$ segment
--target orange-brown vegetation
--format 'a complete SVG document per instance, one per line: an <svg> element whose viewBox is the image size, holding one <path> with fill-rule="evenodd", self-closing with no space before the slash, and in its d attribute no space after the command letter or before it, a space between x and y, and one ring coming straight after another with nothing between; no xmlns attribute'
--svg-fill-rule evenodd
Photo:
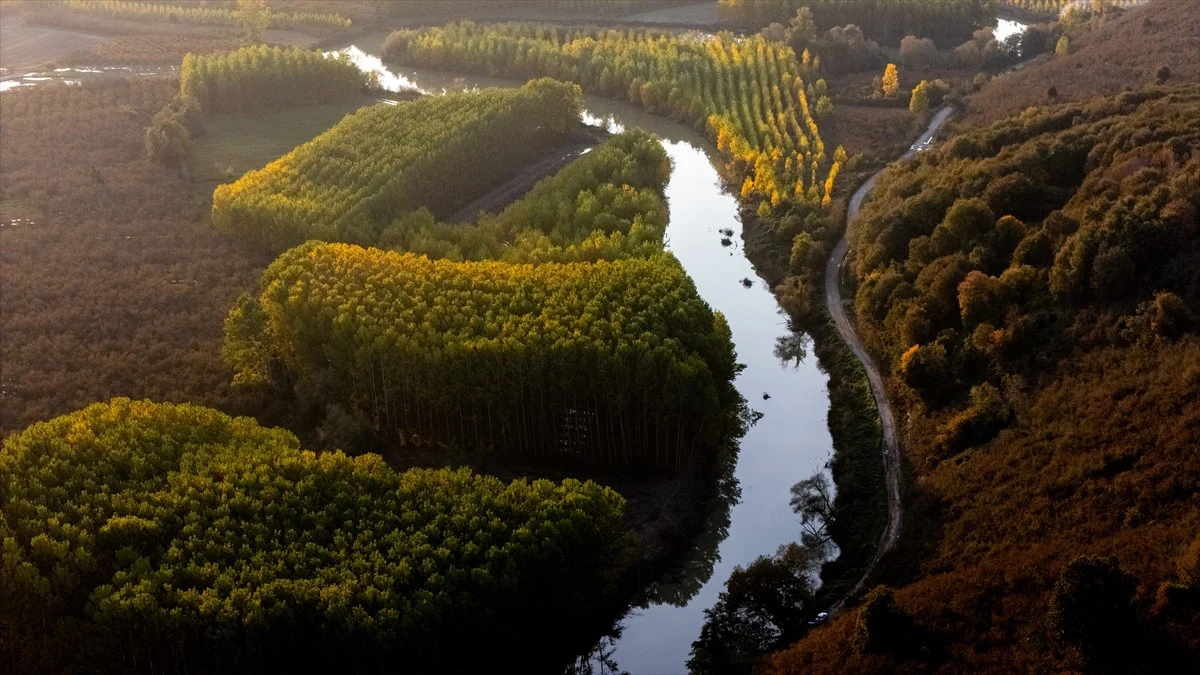
<svg viewBox="0 0 1200 675"><path fill-rule="evenodd" d="M902 132L913 125L913 119L906 107L877 107L871 106L837 105L834 114L825 121L822 126L831 143L843 146L849 156L861 154L868 160L894 157L903 153L909 143ZM852 181L846 185L853 186Z"/></svg>
<svg viewBox="0 0 1200 675"><path fill-rule="evenodd" d="M852 229L860 333L891 372L913 483L908 495L904 541L876 572L876 581L898 587L886 607L853 611L768 660L763 672L1192 672L1200 663L1200 580L1192 547L1200 552L1200 454L1200 340L1195 336L1200 308L1200 88L1155 88L1031 112L958 137L883 177ZM906 633L902 640L884 640L872 626L880 613Z"/></svg>
<svg viewBox="0 0 1200 675"><path fill-rule="evenodd" d="M212 230L192 203L188 183L174 172L151 165L143 150L144 129L150 119L179 89L176 81L110 80L79 86L48 85L6 92L0 97L0 116L5 121L0 137L0 317L0 432L7 434L31 423L119 395L231 407L230 372L220 361L223 316L239 293L251 287L268 261L246 253Z"/></svg>
<svg viewBox="0 0 1200 675"><path fill-rule="evenodd" d="M228 33L195 34L185 33L163 33L159 34L117 36L105 41L71 53L62 60L66 63L81 65L111 65L178 64L187 53L202 54L235 50L245 42L240 36Z"/></svg>
<svg viewBox="0 0 1200 675"><path fill-rule="evenodd" d="M1155 83L1159 69L1166 65L1170 71L1169 83L1200 83L1200 8L1193 0L1153 0L1144 6L1133 8L1113 16L1095 19L1070 38L1071 53L1065 56L1045 55L1034 65L998 77L971 99L969 123L986 123L1017 113L1026 108L1068 101L1083 101L1099 95L1111 95L1126 89ZM1052 87L1056 97L1047 95Z"/></svg>
<svg viewBox="0 0 1200 675"><path fill-rule="evenodd" d="M1194 441L1200 436L1200 341L1191 338L1179 344L1130 349L1104 348L1072 358L1053 374L1052 381L1017 410L1017 422L993 441L941 465L922 479L909 523L909 547L896 557L917 555L894 599L922 631L920 653L903 657L891 652L864 654L851 643L858 612L852 610L771 660L761 672L773 674L804 672L1052 672L1079 666L1056 648L1046 620L1053 587L1063 568L1080 555L1114 555L1135 581L1136 622L1128 627L1122 648L1137 660L1126 672L1177 672L1200 652L1200 622L1195 607L1197 589L1181 589L1188 550L1200 534L1200 508L1195 501L1200 469Z"/></svg>

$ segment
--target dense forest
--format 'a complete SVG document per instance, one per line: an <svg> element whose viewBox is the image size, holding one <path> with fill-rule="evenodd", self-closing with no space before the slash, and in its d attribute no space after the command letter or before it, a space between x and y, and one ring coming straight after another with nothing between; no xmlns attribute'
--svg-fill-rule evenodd
<svg viewBox="0 0 1200 675"><path fill-rule="evenodd" d="M683 34L568 28L537 24L478 25L465 21L433 29L396 31L384 42L383 59L390 63L436 67L512 77L552 76L579 83L585 91L626 99L650 112L664 114L706 130L730 161L730 169L741 184L741 197L758 209L759 216L780 219L811 214L830 201L837 175L847 159L841 148L829 153L820 137L816 118L832 109L822 80L814 78L818 67L806 56L799 58L787 44L756 36L738 39L727 33L700 39Z"/></svg>
<svg viewBox="0 0 1200 675"><path fill-rule="evenodd" d="M670 161L657 138L636 129L617 135L577 159L553 175L541 180L524 196L495 215L483 213L475 224L437 222L427 209L422 208L395 221L380 234L378 247L455 260L498 260L515 263L566 262L649 256L662 251L667 219L667 206L662 192L670 175Z"/></svg>
<svg viewBox="0 0 1200 675"><path fill-rule="evenodd" d="M894 396L906 412L905 449L918 482L906 508L913 520L901 550L881 573L902 586L773 658L767 672L850 669L864 672L1081 669L1091 672L1188 672L1200 656L1194 609L1200 582L1195 570L1200 523L1194 497L1200 474L1193 447L1200 420L1200 345L1195 334L1200 313L1200 280L1194 262L1200 254L1200 89L1146 89L1084 103L1039 109L963 134L883 177L851 232L859 332L891 371Z"/></svg>
<svg viewBox="0 0 1200 675"><path fill-rule="evenodd" d="M459 469L391 471L378 456L304 452L292 434L201 407L115 399L31 427L7 439L0 451L0 528L5 564L0 569L0 624L7 628L3 659L18 671L259 672L284 668L459 672L487 667L560 668L593 638L587 631L612 600L621 571L634 559L636 542L625 526L622 497L591 482L502 481Z"/></svg>
<svg viewBox="0 0 1200 675"><path fill-rule="evenodd" d="M1195 230L1200 170L1200 120L1194 113L1200 100L1196 91L1151 89L1099 101L1035 111L959 137L881 181L852 234L853 267L857 281L856 307L865 340L925 403L935 407L975 389L972 399L986 406L1000 406L1003 380L1056 355L1055 345L1072 345L1082 340L1128 343L1175 337L1189 327L1188 308L1200 307L1200 279L1191 263L1200 253L1200 237ZM975 410L939 432L942 441L927 461L935 463L992 434L1005 416L998 410Z"/></svg>
<svg viewBox="0 0 1200 675"><path fill-rule="evenodd" d="M435 216L444 217L510 176L516 169L541 157L577 128L582 102L578 86L542 79L513 90L493 89L369 107L347 117L333 128L262 169L244 175L234 183L219 186L213 194L212 220L218 228L277 252L309 239L372 244L395 218L424 206Z"/></svg>
<svg viewBox="0 0 1200 675"><path fill-rule="evenodd" d="M241 383L267 382L296 392L300 404L326 411L326 434L383 434L407 446L437 445L553 463L587 463L670 471L701 465L721 445L737 406L731 383L737 369L726 322L702 301L680 264L670 255L597 263L518 265L496 262L453 262L346 245L309 243L285 253L264 272L258 297L243 296L227 319L225 352Z"/></svg>
<svg viewBox="0 0 1200 675"><path fill-rule="evenodd" d="M279 107L316 104L343 100L360 94L367 84L367 77L346 56L326 57L321 51L261 45L222 53L184 56L180 74L180 96L197 100L204 113L249 112Z"/></svg>
<svg viewBox="0 0 1200 675"><path fill-rule="evenodd" d="M851 24L858 26L871 38L895 46L906 36L929 38L945 49L969 40L976 29L994 22L989 9L989 0L718 0L722 15L739 23L760 26L775 22L787 22L802 7L807 7L820 30Z"/></svg>

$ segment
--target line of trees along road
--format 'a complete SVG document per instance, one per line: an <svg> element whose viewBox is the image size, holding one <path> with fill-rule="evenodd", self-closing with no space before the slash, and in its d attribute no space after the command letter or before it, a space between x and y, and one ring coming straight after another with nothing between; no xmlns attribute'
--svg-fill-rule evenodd
<svg viewBox="0 0 1200 675"><path fill-rule="evenodd" d="M260 170L249 172L234 183L218 186L213 195L213 222L217 227L272 250L282 250L312 238L374 245L381 231L397 217L424 205L437 217L445 217L508 176L514 169L537 159L578 126L582 100L578 86L539 79L515 90L494 89L369 107L346 117L331 129Z"/></svg>
<svg viewBox="0 0 1200 675"><path fill-rule="evenodd" d="M273 108L334 102L360 95L367 82L367 76L345 56L326 57L321 51L260 45L222 53L203 55L188 54L183 59L180 77L180 96L196 100L205 113L249 112Z"/></svg>
<svg viewBox="0 0 1200 675"><path fill-rule="evenodd" d="M646 132L635 130L619 134L577 159L557 173L538 182L525 196L496 215L483 214L475 225L437 222L426 208L398 219L381 234L378 247L456 260L499 260L516 263L593 261L629 257L646 257L662 252L668 212L663 192L671 171L670 160L658 140Z"/></svg>
<svg viewBox="0 0 1200 675"><path fill-rule="evenodd" d="M340 405L384 436L408 445L440 445L548 463L579 463L671 472L705 459L721 445L740 401L730 382L738 370L725 317L709 309L678 262L670 255L596 263L517 265L495 262L454 262L347 245L313 243L286 252L264 273L258 297L243 296L227 318L225 354L243 383L282 380L318 406Z"/></svg>
<svg viewBox="0 0 1200 675"><path fill-rule="evenodd" d="M390 470L379 456L305 452L291 433L201 407L116 399L36 425L7 439L0 453L0 536L5 564L0 567L0 625L7 629L0 651L16 672L252 672L323 669L382 672L466 672L500 666L551 671L588 646L597 612L603 616L620 575L635 555L635 541L624 521L624 499L592 482L503 481L464 470Z"/></svg>
<svg viewBox="0 0 1200 675"><path fill-rule="evenodd" d="M800 206L814 211L829 200L837 174L846 159L844 151L827 152L817 127L817 100L823 93L824 82L810 86L815 70L813 64L798 59L788 44L759 37L736 38L726 32L706 39L686 34L664 35L648 31L583 29L521 23L482 25L462 21L439 28L395 31L385 42L382 57L386 62L514 77L548 76L577 82L587 91L628 100L652 113L666 114L706 130L730 160L730 168L742 183L742 198L759 208L760 216L781 215Z"/></svg>

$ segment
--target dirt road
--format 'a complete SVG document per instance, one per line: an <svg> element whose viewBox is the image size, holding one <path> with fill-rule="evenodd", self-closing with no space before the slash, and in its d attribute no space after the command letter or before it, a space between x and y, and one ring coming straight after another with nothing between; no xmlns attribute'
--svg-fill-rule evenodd
<svg viewBox="0 0 1200 675"><path fill-rule="evenodd" d="M893 548L900 535L902 523L902 509L900 487L900 449L892 409L887 399L882 375L864 346L855 333L853 326L846 313L840 287L840 273L848 248L848 231L866 196L874 186L880 174L876 173L852 195L847 214L847 232L832 252L828 261L825 278L827 305L841 337L864 366L879 413L883 435L883 459L885 467L889 515L888 522L871 563L851 591L834 605L830 612L840 611L848 600L859 593L878 560ZM898 161L902 163L931 146L934 135L950 116L952 110L947 107L938 111L927 130Z"/></svg>
<svg viewBox="0 0 1200 675"><path fill-rule="evenodd" d="M608 133L598 129L589 129L585 128L573 135L572 139L549 156L527 167L508 181L484 194L446 219L446 222L470 222L475 220L482 211L497 213L505 207L524 196L540 180L552 175L580 156L598 145L608 138Z"/></svg>

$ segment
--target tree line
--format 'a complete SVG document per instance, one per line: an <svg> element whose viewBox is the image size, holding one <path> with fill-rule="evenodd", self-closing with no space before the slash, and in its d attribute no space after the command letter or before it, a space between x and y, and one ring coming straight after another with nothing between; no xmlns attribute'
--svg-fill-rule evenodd
<svg viewBox="0 0 1200 675"><path fill-rule="evenodd" d="M668 216L664 190L671 171L670 161L658 140L646 132L634 129L611 138L567 165L559 172L538 182L526 195L496 214L481 214L476 224L438 222L426 208L398 218L380 234L378 247L455 260L499 260L516 263L592 261L628 257L648 257L662 251Z"/></svg>
<svg viewBox="0 0 1200 675"><path fill-rule="evenodd" d="M348 245L311 242L286 252L265 271L257 296L243 295L226 320L225 356L242 383L264 382L297 393L306 404L320 409L335 405L366 423L372 432L411 446L438 446L556 464L591 464L669 472L704 463L719 447L739 407L731 382L737 370L728 324L701 299L680 263L666 253L651 258L564 264L516 265L497 262L454 262Z"/></svg>
<svg viewBox="0 0 1200 675"><path fill-rule="evenodd" d="M225 7L211 7L160 2L142 2L126 0L54 0L56 4L77 13L137 21L176 22L212 25L232 26L240 23L239 11ZM275 28L321 28L328 29L349 28L352 20L334 13L306 12L284 12L270 11L269 16L269 26Z"/></svg>
<svg viewBox="0 0 1200 675"><path fill-rule="evenodd" d="M1093 0L1082 2L1078 0L995 0L999 6L1016 12L1022 15L1047 20L1056 19L1063 15L1067 10L1074 8L1103 10L1114 7L1130 8L1143 3L1147 0Z"/></svg>
<svg viewBox="0 0 1200 675"><path fill-rule="evenodd" d="M541 669L560 667L589 642L589 630L607 612L621 575L636 555L636 542L624 520L624 501L616 492L588 481L502 480L461 469L392 471L379 456L305 452L291 433L202 407L117 399L34 425L6 440L0 455L0 527L5 563L0 569L0 620L6 627L6 662L23 672L104 671L178 672L182 670L230 672L326 667L342 670L456 672L504 664Z"/></svg>
<svg viewBox="0 0 1200 675"><path fill-rule="evenodd" d="M436 217L446 217L478 195L507 178L515 169L538 158L578 126L582 97L577 86L538 79L517 90L493 89L369 107L348 116L326 132L268 165L214 190L212 216L215 226L276 252L310 239L375 244L381 231L397 217L424 206Z"/></svg>
<svg viewBox="0 0 1200 675"><path fill-rule="evenodd" d="M367 76L344 55L328 57L318 50L259 45L227 52L202 55L189 53L183 59L180 74L180 96L196 100L205 114L254 111L281 107L327 103L344 100L360 94L367 83Z"/></svg>
<svg viewBox="0 0 1200 675"><path fill-rule="evenodd" d="M524 23L481 25L463 21L440 28L395 31L385 42L382 57L388 63L445 68L505 77L549 76L577 82L587 91L626 99L650 112L669 115L706 130L730 161L730 169L742 184L742 195L764 217L778 218L799 208L811 212L829 201L836 175L846 159L844 152L827 152L816 122L819 109L831 109L828 99L819 106L820 93L808 81L815 75L815 64L799 60L786 43L769 40L760 35L742 38L725 33L702 40L685 34L667 35L641 30L610 30L570 28Z"/></svg>
<svg viewBox="0 0 1200 675"><path fill-rule="evenodd" d="M873 39L895 45L905 36L927 37L946 47L968 40L975 29L994 23L988 0L719 0L720 13L726 18L759 26L774 22L786 22L802 7L808 7L821 31L853 23Z"/></svg>

